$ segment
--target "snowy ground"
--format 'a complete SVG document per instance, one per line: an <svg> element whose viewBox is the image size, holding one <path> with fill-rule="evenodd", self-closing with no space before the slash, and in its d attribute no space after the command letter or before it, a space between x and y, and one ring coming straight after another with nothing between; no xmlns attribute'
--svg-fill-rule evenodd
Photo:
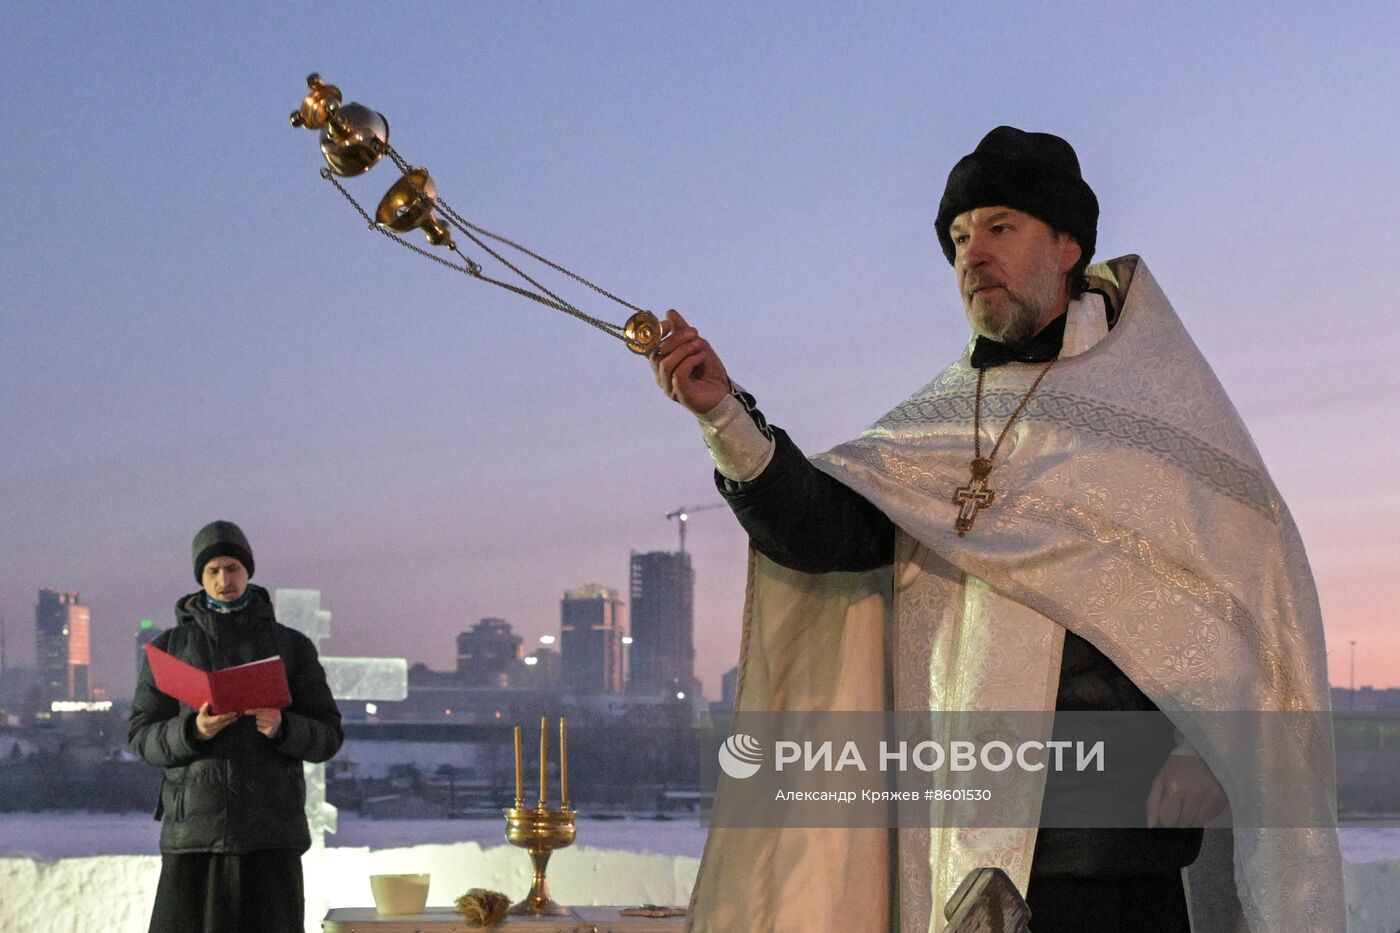
<svg viewBox="0 0 1400 933"><path fill-rule="evenodd" d="M157 855L160 824L145 814L75 813L0 813L0 857L25 857L43 860L104 855ZM504 820L369 820L356 818L354 814L341 814L339 832L327 836L327 847L358 847L372 850L434 844L474 842L486 847L504 844ZM592 847L664 855L700 857L706 828L695 819L594 821L579 819L579 841ZM1400 858L1400 835L1392 857Z"/></svg>
<svg viewBox="0 0 1400 933"><path fill-rule="evenodd" d="M159 870L158 824L144 814L0 814L0 931L7 933L144 933ZM329 906L370 906L369 874L384 872L430 872L429 904L446 904L469 887L479 886L522 892L529 884L528 859L503 842L501 820L361 820L347 814L326 849L314 849L306 857L307 933L316 933ZM694 882L706 829L696 820L581 821L579 843L550 863L551 891L567 904L685 903ZM1400 933L1400 827L1348 826L1341 831L1348 904L1348 933Z"/></svg>
<svg viewBox="0 0 1400 933"><path fill-rule="evenodd" d="M102 855L157 854L159 825L146 814L73 813L0 813L0 857L26 857L44 860ZM502 820L367 820L341 813L339 833L327 837L327 846L377 849L472 842L488 847L504 843ZM598 848L699 858L705 838L705 828L697 819L592 821L585 818L579 820L579 842ZM1340 832L1342 853L1346 861L1358 863L1400 860L1400 827L1344 826Z"/></svg>

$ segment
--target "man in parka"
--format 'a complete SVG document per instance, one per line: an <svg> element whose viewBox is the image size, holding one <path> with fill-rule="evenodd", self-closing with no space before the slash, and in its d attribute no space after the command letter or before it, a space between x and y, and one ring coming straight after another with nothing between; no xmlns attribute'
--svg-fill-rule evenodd
<svg viewBox="0 0 1400 933"><path fill-rule="evenodd" d="M257 709L214 714L207 703L197 711L158 690L148 664L142 666L128 724L128 747L146 763L165 769L156 816L161 819L162 868L150 925L152 933L244 931L279 933L304 929L304 898L300 855L311 846L306 818L303 762L325 762L337 752L343 742L342 722L313 643L303 634L277 622L268 591L248 582L255 569L251 547L237 524L217 520L203 527L193 541L194 574L202 589L177 601L177 625L157 638L155 646L199 668L211 671L280 655L286 666L292 704L284 709Z"/></svg>

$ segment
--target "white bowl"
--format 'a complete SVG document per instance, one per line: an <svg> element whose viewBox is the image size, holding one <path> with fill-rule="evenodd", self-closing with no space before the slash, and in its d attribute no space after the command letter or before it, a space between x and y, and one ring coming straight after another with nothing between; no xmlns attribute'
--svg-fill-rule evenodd
<svg viewBox="0 0 1400 933"><path fill-rule="evenodd" d="M369 876L377 913L381 915L416 915L424 912L428 896L430 875L426 873L414 874L378 874Z"/></svg>

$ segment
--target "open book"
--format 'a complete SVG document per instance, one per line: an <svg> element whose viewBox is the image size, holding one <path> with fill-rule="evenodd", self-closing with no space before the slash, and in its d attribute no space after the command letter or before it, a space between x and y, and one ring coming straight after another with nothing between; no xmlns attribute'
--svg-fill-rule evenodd
<svg viewBox="0 0 1400 933"><path fill-rule="evenodd" d="M291 701L284 661L277 655L264 659L211 672L199 669L148 643L144 648L158 690L198 710L208 700L214 713L241 712L258 708L284 708L290 706Z"/></svg>

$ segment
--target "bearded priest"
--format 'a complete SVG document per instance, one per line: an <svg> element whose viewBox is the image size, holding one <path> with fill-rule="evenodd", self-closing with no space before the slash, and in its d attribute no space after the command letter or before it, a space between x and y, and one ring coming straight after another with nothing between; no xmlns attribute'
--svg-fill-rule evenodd
<svg viewBox="0 0 1400 933"><path fill-rule="evenodd" d="M716 482L751 539L750 579L741 652L737 711L1114 711L1159 715L1169 727L1141 736L1133 756L1147 765L1138 826L1076 827L929 825L865 829L784 825L711 828L693 893L690 930L798 931L820 928L942 933L945 905L964 876L983 866L1003 869L1029 904L1034 932L1341 931L1345 926L1322 628L1316 591L1297 530L1236 410L1141 258L1130 255L1091 266L1100 208L1068 141L1001 125L951 169L936 220L937 239L951 264L973 336L960 358L855 439L811 459L766 420L697 330L673 310L652 365L661 390L696 416L716 467ZM1225 714L1310 714L1312 723L1242 753ZM1331 819L1300 823L1277 819L1284 783ZM1052 775L1035 788L1049 800L1058 779Z"/></svg>

